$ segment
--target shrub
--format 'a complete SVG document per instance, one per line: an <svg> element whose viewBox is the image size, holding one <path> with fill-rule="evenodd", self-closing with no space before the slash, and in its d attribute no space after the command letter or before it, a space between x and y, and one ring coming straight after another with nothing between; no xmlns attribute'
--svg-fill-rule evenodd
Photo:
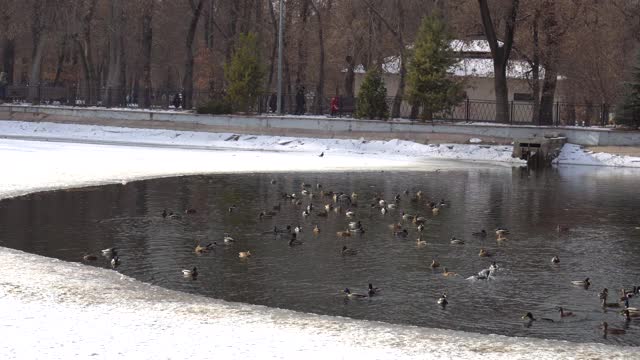
<svg viewBox="0 0 640 360"><path fill-rule="evenodd" d="M368 71L358 93L356 110L354 114L355 118L365 118L374 119L378 118L383 119L387 119L389 116L388 106L386 102L387 92L384 82L378 69L373 69Z"/></svg>
<svg viewBox="0 0 640 360"><path fill-rule="evenodd" d="M214 99L200 106L198 106L196 110L198 114L229 114L233 112L233 109L231 105L227 100L223 99Z"/></svg>

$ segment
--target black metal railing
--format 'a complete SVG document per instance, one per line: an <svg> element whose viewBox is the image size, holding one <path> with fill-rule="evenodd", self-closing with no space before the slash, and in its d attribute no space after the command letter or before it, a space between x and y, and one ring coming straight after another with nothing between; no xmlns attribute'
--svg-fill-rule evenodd
<svg viewBox="0 0 640 360"><path fill-rule="evenodd" d="M7 86L1 94L5 95L4 101L15 102L31 101L38 104L90 107L114 107L143 108L143 90L98 88L92 89L74 86ZM541 124L535 115L538 111L532 102L522 101L511 101L508 105L508 116L507 123L521 125L590 126L604 126L608 125L610 107L606 104L578 104L562 102L554 102L552 112ZM282 97L282 109L285 114L296 115L323 115L339 117L352 117L357 108L357 98L339 96L337 100L329 96L316 97L312 94L306 94L303 101L294 94L287 94ZM454 107L431 116L433 122L481 122L496 123L496 101L490 101L466 99ZM180 89L150 89L148 109L167 109L184 108L184 95ZM266 94L258 97L255 103L250 110L262 114L275 113L277 102L274 94ZM222 99L225 94L221 91L195 89L191 97L192 109L214 99ZM404 99L399 105L399 117L407 119L419 119L423 108ZM391 115L395 99L388 96L385 100Z"/></svg>

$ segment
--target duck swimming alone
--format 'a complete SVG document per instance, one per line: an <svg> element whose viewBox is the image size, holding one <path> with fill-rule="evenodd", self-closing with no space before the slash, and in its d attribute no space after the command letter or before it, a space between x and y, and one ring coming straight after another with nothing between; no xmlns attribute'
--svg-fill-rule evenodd
<svg viewBox="0 0 640 360"><path fill-rule="evenodd" d="M437 300L437 304L444 308L447 306L448 302L446 294L442 294L442 296Z"/></svg>
<svg viewBox="0 0 640 360"><path fill-rule="evenodd" d="M486 237L487 235L487 234L486 230L482 229L481 231L477 232L473 232L472 234L473 236L482 237Z"/></svg>
<svg viewBox="0 0 640 360"><path fill-rule="evenodd" d="M86 261L95 261L97 260L97 256L92 254L87 254L83 256L83 260Z"/></svg>
<svg viewBox="0 0 640 360"><path fill-rule="evenodd" d="M341 254L344 256L352 256L357 254L357 250L353 249L346 248L348 247L347 246L343 246L343 247L341 250Z"/></svg>
<svg viewBox="0 0 640 360"><path fill-rule="evenodd" d="M434 259L433 259L431 264L430 267L432 268L436 268L440 266L440 263Z"/></svg>
<svg viewBox="0 0 640 360"><path fill-rule="evenodd" d="M120 261L119 257L117 255L112 258L110 263L111 263L112 268L114 268L114 269L119 266L121 262Z"/></svg>
<svg viewBox="0 0 640 360"><path fill-rule="evenodd" d="M190 277L194 278L198 276L197 268L196 267L192 267L194 268L190 270L188 269L183 269L182 272L184 277Z"/></svg>
<svg viewBox="0 0 640 360"><path fill-rule="evenodd" d="M560 260L558 256L554 256L551 260L551 263L553 264L557 264L561 261Z"/></svg>
<svg viewBox="0 0 640 360"><path fill-rule="evenodd" d="M252 255L250 251L247 251L243 252L239 252L238 255L239 253L239 258L248 258L252 256L250 255Z"/></svg>
<svg viewBox="0 0 640 360"><path fill-rule="evenodd" d="M608 334L617 335L621 335L626 333L626 330L622 329L612 328L609 327L607 322L605 321L606 322L602 322L602 327L605 338Z"/></svg>
<svg viewBox="0 0 640 360"><path fill-rule="evenodd" d="M456 238L454 237L456 236L452 237L450 243L453 245L464 245L464 241Z"/></svg>
<svg viewBox="0 0 640 360"><path fill-rule="evenodd" d="M481 257L491 257L492 255L483 248L481 248L479 254L477 254Z"/></svg>
<svg viewBox="0 0 640 360"><path fill-rule="evenodd" d="M453 272L449 272L447 268L445 266L443 269L443 276L447 277L452 276L457 276L457 273Z"/></svg>
<svg viewBox="0 0 640 360"><path fill-rule="evenodd" d="M589 278L587 278L584 280L571 281L572 284L578 286L582 286L586 288L588 288L591 284L589 280Z"/></svg>
<svg viewBox="0 0 640 360"><path fill-rule="evenodd" d="M564 311L563 307L558 307L558 309L560 313L561 318L566 317L571 317L575 315L572 312Z"/></svg>

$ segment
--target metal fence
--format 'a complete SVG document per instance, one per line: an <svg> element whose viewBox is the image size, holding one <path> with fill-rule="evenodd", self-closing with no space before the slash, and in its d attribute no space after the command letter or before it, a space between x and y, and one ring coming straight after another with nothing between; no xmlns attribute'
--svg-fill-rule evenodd
<svg viewBox="0 0 640 360"><path fill-rule="evenodd" d="M112 107L142 108L142 94L122 89L79 89L75 87L29 86L7 86L4 93L6 101L21 102L31 98L40 104L88 107L106 107L106 97L110 95ZM559 102L553 104L552 118L545 123L557 126L575 125L582 126L605 126L609 123L610 113L608 104L579 104ZM309 114L348 117L352 116L357 107L357 98L338 97L338 110L332 112L331 107L332 97L318 97L307 94L301 107L296 95L283 95L282 102L284 114L294 114L298 115ZM446 112L434 114L433 121L466 122L496 122L496 102L466 99L455 107ZM509 102L508 123L522 125L538 125L537 119L534 119L535 108L533 102L519 101ZM150 93L151 109L175 109L174 100L180 89L152 89ZM267 114L275 112L276 102L272 95L261 95L257 100L251 110L257 113ZM194 108L213 99L220 99L224 96L222 92L210 90L193 90L192 103ZM412 119L419 117L421 107L404 100L400 102L399 113L401 118ZM390 114L396 98L390 97L385 99Z"/></svg>

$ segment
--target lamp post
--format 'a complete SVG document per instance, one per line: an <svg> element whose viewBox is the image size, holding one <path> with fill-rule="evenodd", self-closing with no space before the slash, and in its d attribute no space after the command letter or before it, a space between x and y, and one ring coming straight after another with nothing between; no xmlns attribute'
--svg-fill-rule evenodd
<svg viewBox="0 0 640 360"><path fill-rule="evenodd" d="M282 64L283 50L283 46L284 10L284 0L279 0L279 20L278 43L278 53L277 76L277 112L280 116L283 114L282 101Z"/></svg>

